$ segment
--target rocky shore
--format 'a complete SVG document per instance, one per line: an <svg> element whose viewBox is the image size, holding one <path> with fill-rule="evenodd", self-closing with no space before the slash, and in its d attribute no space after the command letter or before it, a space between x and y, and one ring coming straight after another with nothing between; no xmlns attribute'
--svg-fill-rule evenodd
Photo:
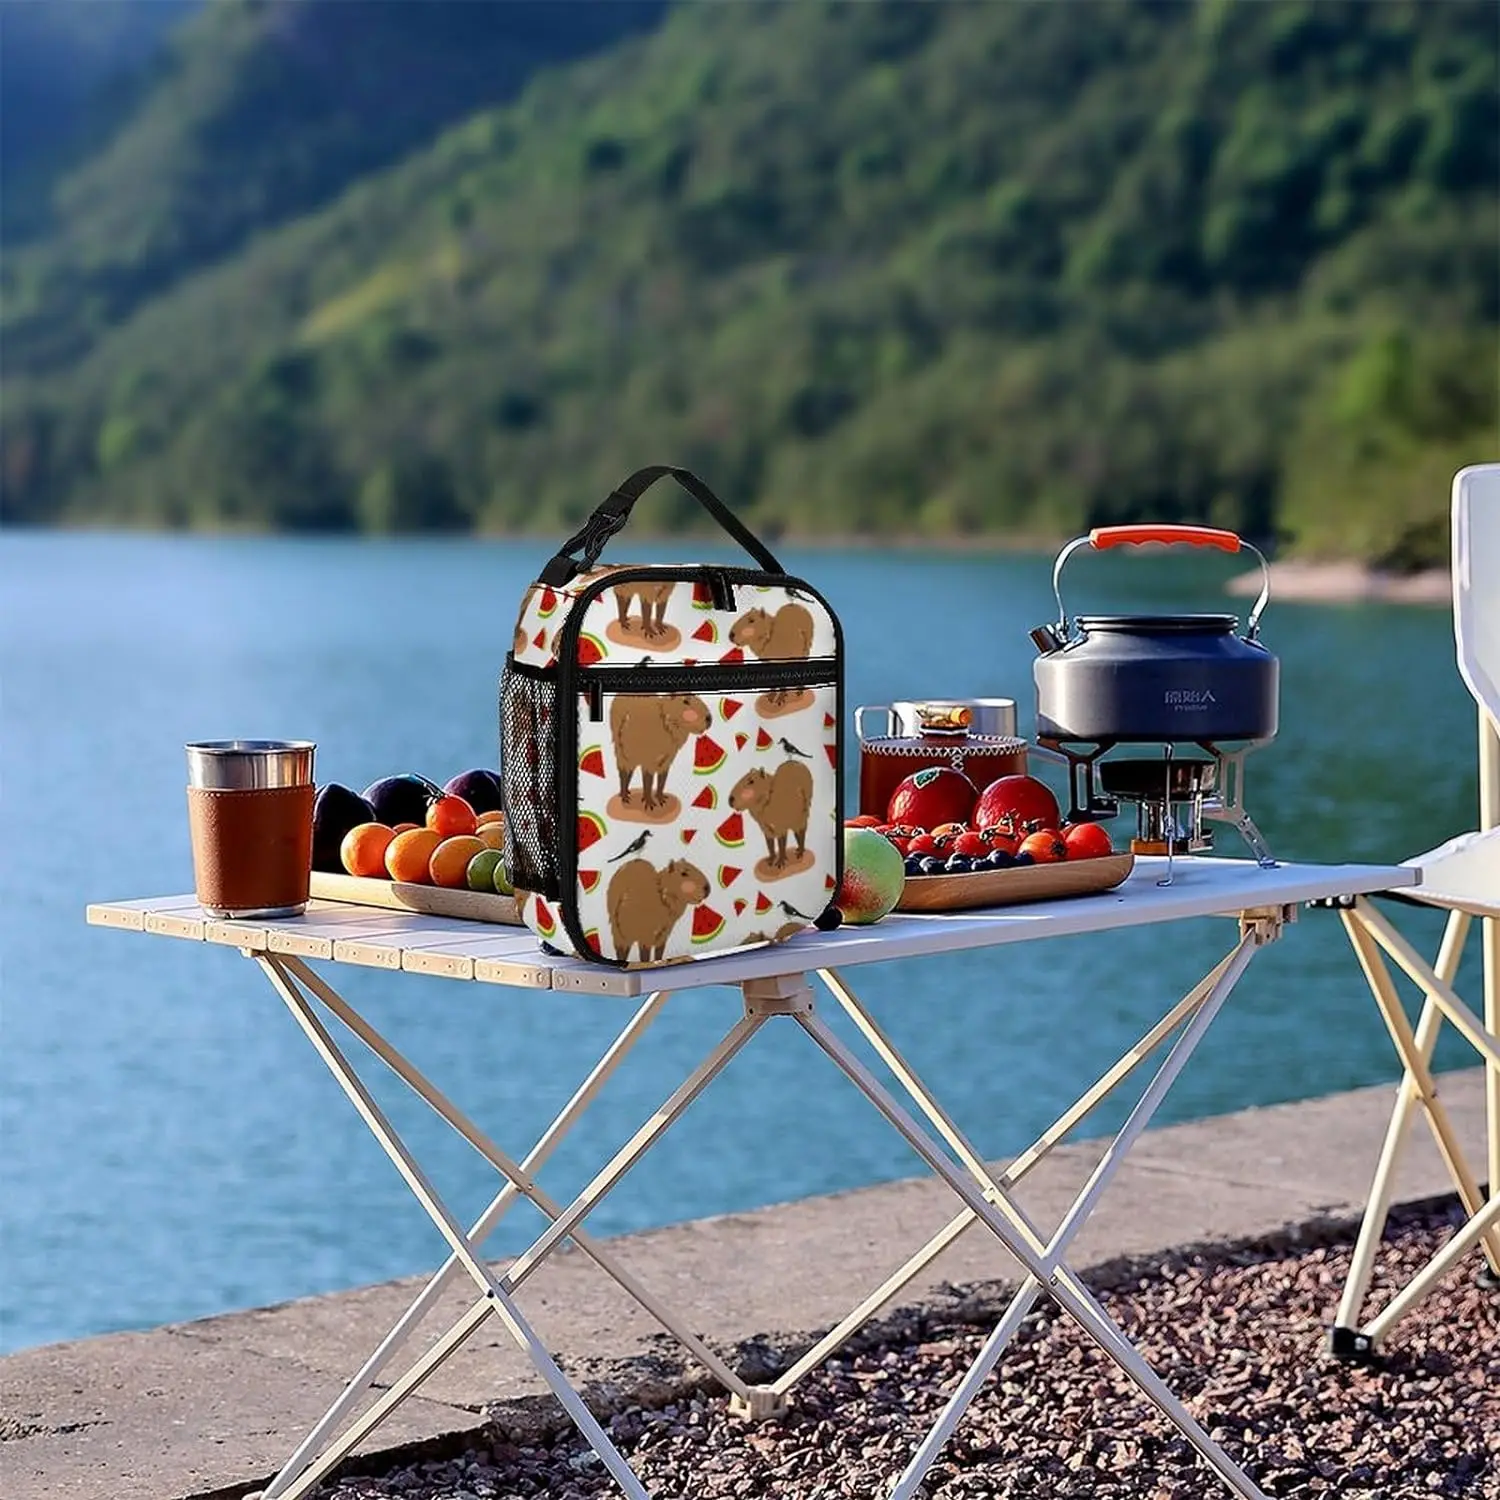
<svg viewBox="0 0 1500 1500"><path fill-rule="evenodd" d="M1367 601L1438 606L1450 604L1452 596L1451 574L1445 569L1431 569L1409 574L1383 572L1354 561L1322 562L1289 560L1270 563L1272 596L1278 600L1323 603L1343 603ZM1258 568L1232 578L1226 588L1231 595L1253 597L1261 587L1262 577Z"/></svg>
<svg viewBox="0 0 1500 1500"><path fill-rule="evenodd" d="M1401 1326L1378 1367L1345 1366L1325 1353L1323 1337L1347 1269L1352 1237L1318 1243L1261 1242L1176 1258L1097 1282L1106 1306L1205 1425L1277 1500L1338 1496L1385 1500L1493 1500L1500 1495L1500 1294L1476 1284L1477 1256ZM611 1419L611 1431L653 1495L865 1500L886 1492L989 1331L1001 1290L988 1286L955 1289L945 1302L906 1311L885 1325L876 1340L831 1362L801 1389L787 1418L751 1427L729 1416L725 1398L707 1394L652 1410L632 1405ZM1071 1324L1043 1304L1031 1317L925 1483L926 1500L1209 1500L1223 1492L1194 1454ZM571 1432L543 1442L497 1427L461 1458L412 1464L334 1483L329 1500L584 1500L618 1493L596 1459ZM1458 1222L1451 1205L1402 1210L1394 1217L1373 1296L1378 1299L1425 1260Z"/></svg>

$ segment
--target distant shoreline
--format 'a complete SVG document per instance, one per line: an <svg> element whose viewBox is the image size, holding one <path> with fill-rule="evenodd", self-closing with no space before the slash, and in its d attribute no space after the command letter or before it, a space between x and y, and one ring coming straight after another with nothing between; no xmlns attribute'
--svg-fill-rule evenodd
<svg viewBox="0 0 1500 1500"><path fill-rule="evenodd" d="M1270 563L1272 597L1279 600L1318 603L1374 602L1437 606L1450 605L1453 587L1449 571L1438 567L1404 575L1385 572L1353 560L1320 562L1291 559ZM1255 596L1261 587L1261 574L1258 569L1233 577L1226 586L1227 592L1237 596Z"/></svg>
<svg viewBox="0 0 1500 1500"><path fill-rule="evenodd" d="M1319 561L1292 558L1270 562L1272 596L1285 601L1336 604L1371 602L1440 606L1451 604L1451 576L1446 568L1433 568L1407 574L1389 573L1352 559ZM787 531L774 535L767 529L768 545L799 550L913 551L927 554L958 552L971 554L1051 556L1063 542L1036 536L934 536L925 534L835 535ZM151 536L255 538L298 534L251 529L211 528L171 529L82 524L50 526L22 526L0 523L0 532L63 533L130 537ZM554 533L481 529L469 532L422 532L367 534L350 531L300 534L321 539L333 537L391 542L440 539L497 541L543 546L561 539ZM632 541L644 547L677 544L689 537L713 535L707 530L687 533L632 532ZM1262 576L1257 569L1233 576L1224 587L1229 595L1252 598L1259 590Z"/></svg>

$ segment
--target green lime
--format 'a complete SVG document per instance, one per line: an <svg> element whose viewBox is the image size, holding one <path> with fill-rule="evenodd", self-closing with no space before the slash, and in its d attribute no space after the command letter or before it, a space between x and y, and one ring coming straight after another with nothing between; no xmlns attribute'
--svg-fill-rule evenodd
<svg viewBox="0 0 1500 1500"><path fill-rule="evenodd" d="M493 888L499 895L514 895L514 889L507 875L503 858L494 865L493 876Z"/></svg>
<svg viewBox="0 0 1500 1500"><path fill-rule="evenodd" d="M492 892L497 889L497 871L501 871L502 880L501 862L503 857L501 851L485 848L474 854L468 864L466 874L468 888L474 891Z"/></svg>

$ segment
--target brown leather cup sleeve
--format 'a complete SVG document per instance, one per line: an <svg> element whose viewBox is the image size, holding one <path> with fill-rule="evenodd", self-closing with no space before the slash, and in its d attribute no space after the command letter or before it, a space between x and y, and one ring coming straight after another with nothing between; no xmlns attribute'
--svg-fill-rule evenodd
<svg viewBox="0 0 1500 1500"><path fill-rule="evenodd" d="M239 790L186 789L197 899L204 906L237 911L298 905L309 899L314 788L310 786Z"/></svg>

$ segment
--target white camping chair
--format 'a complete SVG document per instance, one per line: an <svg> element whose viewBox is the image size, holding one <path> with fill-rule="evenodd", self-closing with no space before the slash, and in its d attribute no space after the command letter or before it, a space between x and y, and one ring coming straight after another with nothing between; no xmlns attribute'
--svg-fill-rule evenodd
<svg viewBox="0 0 1500 1500"><path fill-rule="evenodd" d="M1454 478L1452 511L1454 620L1459 671L1479 707L1479 828L1405 863L1421 868L1421 883L1400 895L1450 912L1436 960L1430 967L1370 901L1360 897L1340 915L1405 1069L1332 1335L1332 1351L1344 1357L1370 1356L1382 1338L1476 1247L1483 1248L1488 1276L1500 1283L1500 737L1500 463L1466 468ZM1468 1216L1467 1221L1369 1323L1358 1322L1386 1222L1400 1152L1418 1109L1426 1117ZM1428 1065L1443 1021L1450 1021L1485 1060L1488 1132L1487 1199L1465 1159ZM1472 918L1482 923L1484 1019L1482 1023L1452 990ZM1415 1031L1405 1015L1385 961L1389 956L1423 992L1424 1002Z"/></svg>

